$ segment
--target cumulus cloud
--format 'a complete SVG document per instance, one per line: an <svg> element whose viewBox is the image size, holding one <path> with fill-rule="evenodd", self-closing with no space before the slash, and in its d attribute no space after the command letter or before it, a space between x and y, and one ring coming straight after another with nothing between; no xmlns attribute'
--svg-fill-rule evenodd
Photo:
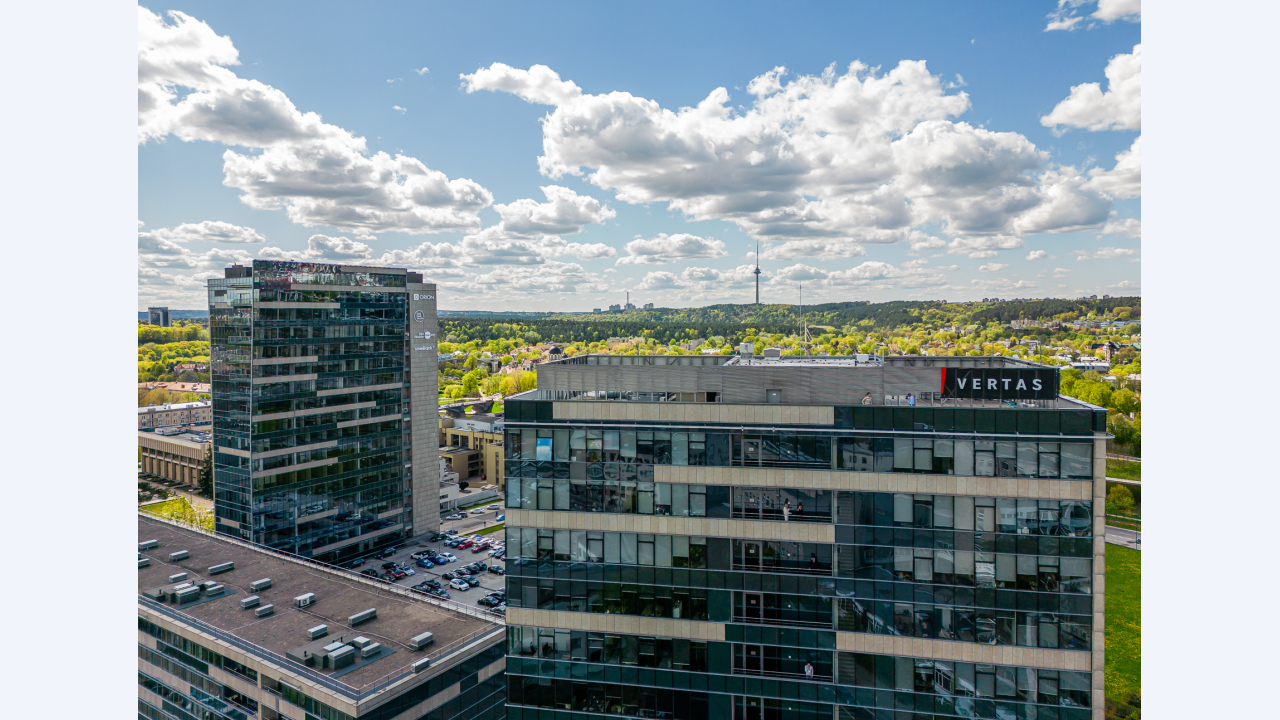
<svg viewBox="0 0 1280 720"><path fill-rule="evenodd" d="M1094 27L1097 23L1108 24L1120 19L1138 23L1141 19L1141 0L1059 0L1058 5L1054 12L1048 15L1049 21L1044 32L1059 30L1074 30L1080 27ZM1095 11L1087 15L1080 15L1080 9L1084 6L1091 6L1096 3ZM1084 22L1092 18L1096 23Z"/></svg>
<svg viewBox="0 0 1280 720"><path fill-rule="evenodd" d="M494 206L502 220L498 224L464 238L460 248L477 264L536 264L544 262L545 257L573 256L583 261L616 256L617 250L602 243L583 244L566 242L559 235L581 233L587 224L601 224L616 216L616 212L589 196L580 195L565 187L549 185L540 188L549 202L540 203L532 199L521 199L509 204L499 204Z"/></svg>
<svg viewBox="0 0 1280 720"><path fill-rule="evenodd" d="M1051 112L1040 119L1041 124L1060 133L1066 128L1081 128L1092 131L1109 130L1136 130L1141 128L1141 44L1137 44L1131 54L1118 54L1111 58L1104 71L1108 84L1105 93L1098 82L1086 83L1072 87L1069 96L1058 104Z"/></svg>
<svg viewBox="0 0 1280 720"><path fill-rule="evenodd" d="M996 263L990 263L982 265L978 268L980 272L995 272L1000 271L1008 267L1008 264Z"/></svg>
<svg viewBox="0 0 1280 720"><path fill-rule="evenodd" d="M1115 198L1135 198L1141 196L1141 145L1142 137L1138 136L1127 150L1117 154L1115 167L1109 171L1098 168L1094 168L1089 171L1089 188Z"/></svg>
<svg viewBox="0 0 1280 720"><path fill-rule="evenodd" d="M957 238L948 244L948 254L963 254L975 259L993 256L986 253L998 250L1017 249L1025 246L1021 237L996 235L997 236L963 237Z"/></svg>
<svg viewBox="0 0 1280 720"><path fill-rule="evenodd" d="M205 221L198 223L184 223L172 228L161 228L138 234L141 239L144 235L150 238L161 239L176 243L183 243L196 241L243 244L257 244L266 242L266 238L254 229L220 221ZM143 223L139 221L139 230Z"/></svg>
<svg viewBox="0 0 1280 720"><path fill-rule="evenodd" d="M1136 238L1141 237L1141 224L1140 220L1133 218L1129 218L1121 219L1112 217L1100 232L1104 235L1110 235L1117 234Z"/></svg>
<svg viewBox="0 0 1280 720"><path fill-rule="evenodd" d="M953 120L970 108L967 94L952 91L920 61L907 60L885 73L854 61L841 74L833 64L820 74L789 78L787 68L777 67L747 83L750 106L732 106L727 89L717 87L695 106L672 110L622 90L594 96L542 64L525 70L497 63L460 77L466 92L501 91L553 108L542 120L543 153L538 162L545 176L585 175L590 182L630 204L661 202L695 220L716 219L732 222L749 235L772 245L769 250L778 259L809 257L828 259L861 255L842 246L906 242L919 247L938 247L940 242L922 231L936 225L952 236L989 236L1058 231L1060 221L1073 228L1092 218L1100 226L1110 209L1108 197L1085 184L1075 170L1048 168L1049 156L1018 133L998 132Z"/></svg>
<svg viewBox="0 0 1280 720"><path fill-rule="evenodd" d="M421 76L430 73L429 68L425 66L421 68L413 71L414 72Z"/></svg>
<svg viewBox="0 0 1280 720"><path fill-rule="evenodd" d="M1030 261L1043 260L1049 257L1047 252L1043 250L1033 250L1026 256L1026 260Z"/></svg>
<svg viewBox="0 0 1280 720"><path fill-rule="evenodd" d="M638 239L628 242L625 248L627 255L616 262L617 265L631 265L664 264L678 260L722 257L727 255L723 241L682 233L671 235L660 233L657 237L650 239Z"/></svg>
<svg viewBox="0 0 1280 720"><path fill-rule="evenodd" d="M1135 249L1108 247L1104 247L1097 251L1093 256L1100 259L1117 259L1115 258L1134 256L1139 252Z"/></svg>
<svg viewBox="0 0 1280 720"><path fill-rule="evenodd" d="M238 53L229 37L217 35L207 24L178 11L168 12L169 22L146 8L138 7L139 116L138 135L139 144L174 137L184 141L206 141L249 150L227 149L223 155L224 184L241 191L241 201L257 209L284 209L291 221L305 226L328 225L362 232L395 231L413 234L480 230L479 211L493 203L490 191L468 179L452 179L409 156L369 152L365 140L337 126L325 123L316 112L300 112L282 91L258 81L240 77L228 68L239 65Z"/></svg>

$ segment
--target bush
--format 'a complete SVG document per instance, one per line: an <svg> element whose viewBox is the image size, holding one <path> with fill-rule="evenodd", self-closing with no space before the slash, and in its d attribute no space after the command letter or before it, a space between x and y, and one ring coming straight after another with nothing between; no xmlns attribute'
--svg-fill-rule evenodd
<svg viewBox="0 0 1280 720"><path fill-rule="evenodd" d="M1107 514L1120 515L1128 515L1133 512L1134 504L1134 499L1132 494L1128 488L1118 484L1113 486L1107 494L1106 501Z"/></svg>

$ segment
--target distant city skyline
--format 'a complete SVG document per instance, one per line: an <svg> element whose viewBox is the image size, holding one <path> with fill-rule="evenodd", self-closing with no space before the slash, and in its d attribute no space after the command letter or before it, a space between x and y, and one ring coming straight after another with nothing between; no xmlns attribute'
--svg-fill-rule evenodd
<svg viewBox="0 0 1280 720"><path fill-rule="evenodd" d="M139 307L204 308L205 280L255 258L409 267L439 286L441 309L583 311L625 302L671 307L754 302L756 243L760 243L760 302L795 304L804 283L805 303L1141 294L1141 27L1136 2L1047 2L956 6L788 8L784 16L764 4L651 5L640 15L612 6L416 6L274 5L248 13L219 3L187 2L139 7Z"/></svg>

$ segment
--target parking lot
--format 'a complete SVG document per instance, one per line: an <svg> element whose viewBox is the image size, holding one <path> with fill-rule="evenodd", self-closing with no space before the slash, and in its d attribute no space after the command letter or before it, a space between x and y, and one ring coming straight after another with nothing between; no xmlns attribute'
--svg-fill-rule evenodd
<svg viewBox="0 0 1280 720"><path fill-rule="evenodd" d="M383 559L368 557L356 571L375 570L381 575L383 562L395 562L412 568L415 574L401 579L394 584L409 588L431 578L437 580L446 588L453 601L474 605L479 600L491 592L505 589L505 577L486 570L472 575L480 581L480 586L463 591L448 587L450 581L443 578L444 574L478 561L505 568L505 562L491 557L488 549L474 554L470 548L460 550L446 547L443 541L427 542L434 532L416 537L401 547L393 556ZM493 527L496 516L502 514L504 510L498 510L460 520L442 522L441 533L452 528L460 535L468 537L484 527ZM421 567L410 556L425 549L451 553L457 560L444 565L438 565L428 568ZM499 542L504 540L504 532L499 531L483 536Z"/></svg>

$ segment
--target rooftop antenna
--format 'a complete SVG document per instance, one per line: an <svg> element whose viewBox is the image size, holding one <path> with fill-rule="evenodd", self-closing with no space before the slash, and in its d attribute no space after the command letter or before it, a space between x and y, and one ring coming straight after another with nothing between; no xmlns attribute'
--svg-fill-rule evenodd
<svg viewBox="0 0 1280 720"><path fill-rule="evenodd" d="M759 277L761 273L759 265L759 243L757 240L756 254L755 252L756 266L753 272L755 276L755 302L758 306L760 304L759 283Z"/></svg>

